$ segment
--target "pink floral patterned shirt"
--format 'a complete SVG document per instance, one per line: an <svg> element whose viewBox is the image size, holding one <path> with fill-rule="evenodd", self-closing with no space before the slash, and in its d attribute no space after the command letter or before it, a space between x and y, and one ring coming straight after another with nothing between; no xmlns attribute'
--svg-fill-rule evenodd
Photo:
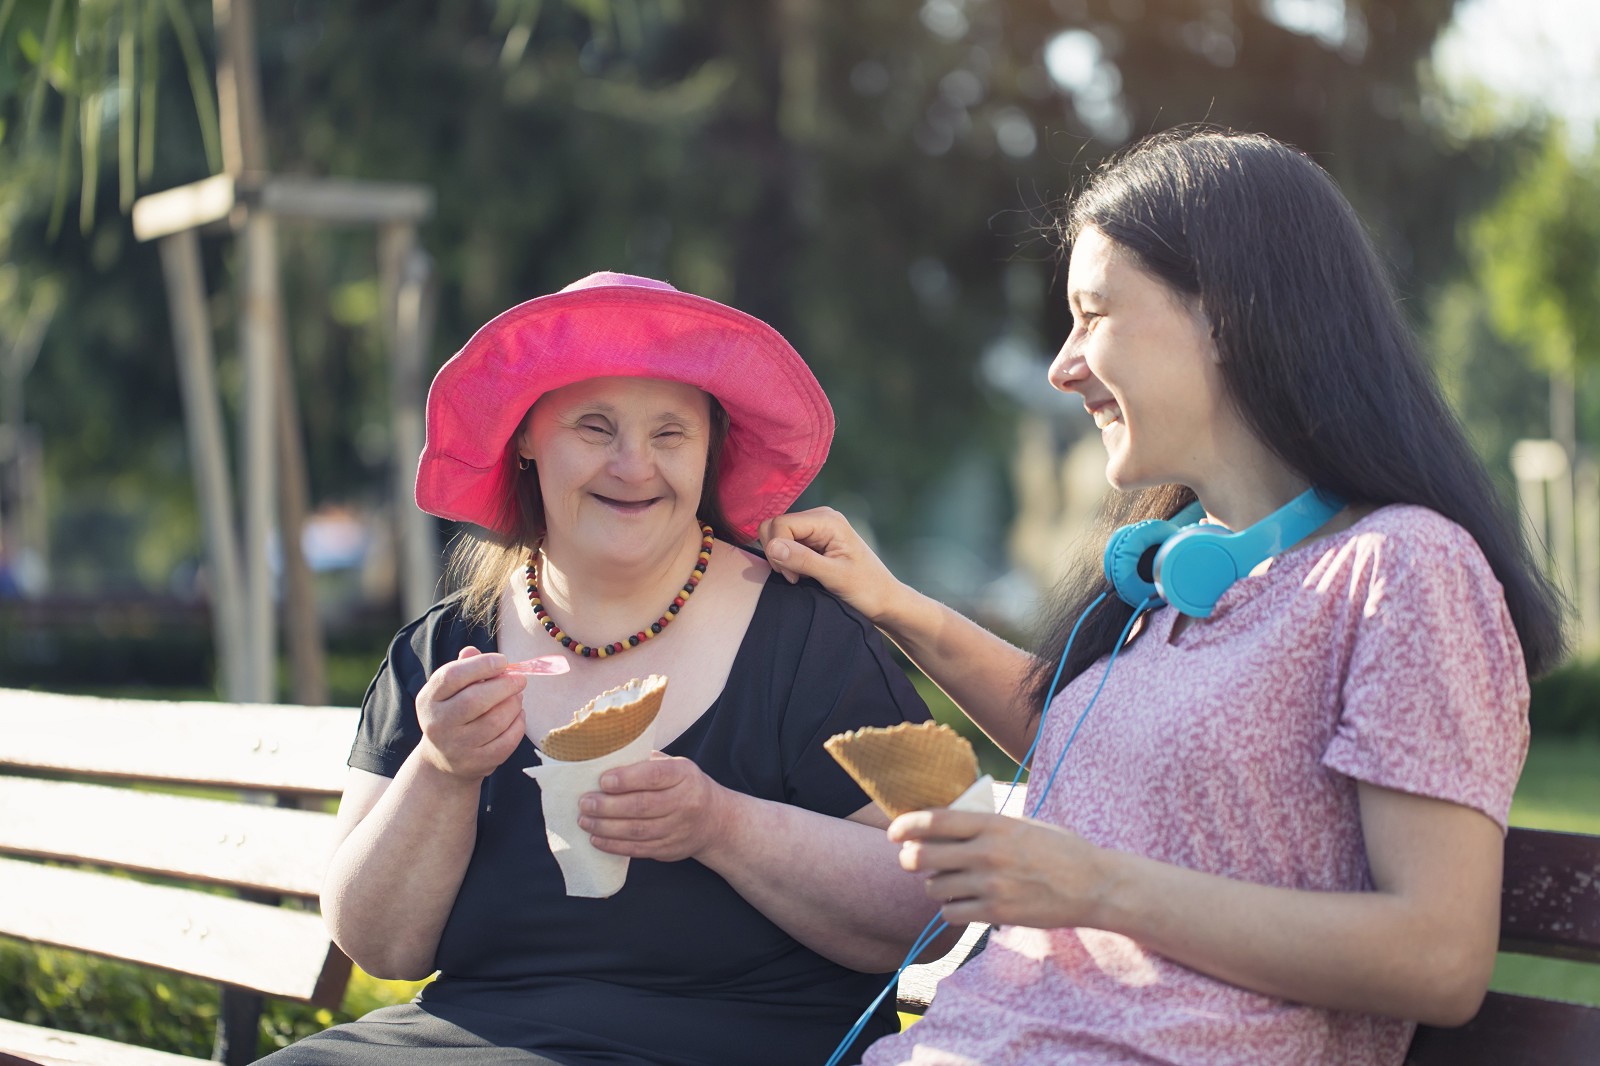
<svg viewBox="0 0 1600 1066"><path fill-rule="evenodd" d="M1524 663L1499 584L1472 538L1463 529L1426 508L1396 505L1379 509L1349 529L1291 550L1226 591L1209 620L1195 620L1175 637L1170 607L1148 616L1146 631L1123 648L1038 817L1073 829L1100 845L1240 880L1313 891L1371 890L1359 816L1357 781L1444 800L1479 810L1503 827L1526 752L1528 688ZM1091 928L996 928L985 951L943 982L925 1019L870 1048L865 1065L1116 1064L1398 1066L1415 1027L1399 1020L1312 1008L1243 990L1156 955L1124 936ZM1045 719L1033 780L1040 788L1104 669L1104 659L1058 695Z"/></svg>

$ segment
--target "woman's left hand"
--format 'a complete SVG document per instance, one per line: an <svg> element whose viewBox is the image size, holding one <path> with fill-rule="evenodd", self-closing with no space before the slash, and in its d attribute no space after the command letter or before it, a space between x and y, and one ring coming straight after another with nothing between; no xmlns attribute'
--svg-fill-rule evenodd
<svg viewBox="0 0 1600 1066"><path fill-rule="evenodd" d="M939 809L914 812L900 816L888 828L889 837L902 844L899 859L902 869L926 874L926 894L943 903L942 916L953 925L975 921L1039 928L1094 925L1093 916L1111 888L1105 852L1072 832L1043 822L1000 815Z"/></svg>
<svg viewBox="0 0 1600 1066"><path fill-rule="evenodd" d="M692 760L655 753L649 760L605 771L601 778L601 792L591 792L581 796L579 827L589 833L597 849L614 854L672 862L700 855L724 835L721 820L728 815L732 793L709 778Z"/></svg>

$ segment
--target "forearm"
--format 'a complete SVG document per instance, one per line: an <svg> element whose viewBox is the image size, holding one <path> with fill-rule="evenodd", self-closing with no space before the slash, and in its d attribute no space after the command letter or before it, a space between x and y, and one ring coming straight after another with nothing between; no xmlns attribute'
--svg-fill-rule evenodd
<svg viewBox="0 0 1600 1066"><path fill-rule="evenodd" d="M1035 658L952 609L904 585L874 623L976 724L1008 754L1018 762L1025 753L1039 719L1029 714L1021 696Z"/></svg>
<svg viewBox="0 0 1600 1066"><path fill-rule="evenodd" d="M742 897L799 942L834 962L864 972L893 971L938 909L924 894L920 879L901 870L896 861L897 847L877 828L787 805L729 792L730 816L725 819L726 831L698 859L725 879ZM958 929L940 940L935 956L959 935Z"/></svg>
<svg viewBox="0 0 1600 1066"><path fill-rule="evenodd" d="M1380 891L1344 893L1293 890L1237 881L1122 853L1100 853L1108 865L1105 893L1090 925L1125 934L1145 948L1197 970L1252 991L1330 1009L1373 1013L1442 1025L1459 1025L1475 1014L1495 959L1493 942L1464 933L1460 922L1451 922L1446 908L1425 906L1394 893Z"/></svg>
<svg viewBox="0 0 1600 1066"><path fill-rule="evenodd" d="M474 846L480 781L465 781L436 769L414 752L372 809L340 844L331 861L322 896L322 912L336 942L361 968L380 978L421 979L433 972L437 946Z"/></svg>

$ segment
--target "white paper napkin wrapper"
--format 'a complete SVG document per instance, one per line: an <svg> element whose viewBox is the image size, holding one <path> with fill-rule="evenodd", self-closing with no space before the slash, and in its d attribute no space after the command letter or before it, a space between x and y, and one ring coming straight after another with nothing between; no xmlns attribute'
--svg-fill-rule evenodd
<svg viewBox="0 0 1600 1066"><path fill-rule="evenodd" d="M548 844L562 873L567 895L572 897L603 898L611 896L621 889L627 876L629 858L600 851L591 843L589 835L578 826L579 800L584 793L598 791L600 777L605 770L646 760L653 749L654 726L654 722L641 736L613 753L580 762L563 762L541 752L542 765L523 768L523 772L539 783Z"/></svg>
<svg viewBox="0 0 1600 1066"><path fill-rule="evenodd" d="M992 776L984 773L963 793L947 805L947 809L981 813L994 813L994 793Z"/></svg>

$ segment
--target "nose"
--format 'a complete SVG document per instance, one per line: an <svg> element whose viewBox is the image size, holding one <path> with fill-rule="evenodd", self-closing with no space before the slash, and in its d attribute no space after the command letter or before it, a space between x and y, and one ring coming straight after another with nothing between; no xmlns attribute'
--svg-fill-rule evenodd
<svg viewBox="0 0 1600 1066"><path fill-rule="evenodd" d="M619 433L615 439L608 458L607 469L611 475L623 481L642 481L654 475L654 467L648 440L641 434Z"/></svg>
<svg viewBox="0 0 1600 1066"><path fill-rule="evenodd" d="M1049 367L1048 379L1052 387L1064 392L1080 392L1080 386L1090 375L1086 361L1074 345L1070 337L1063 344Z"/></svg>

